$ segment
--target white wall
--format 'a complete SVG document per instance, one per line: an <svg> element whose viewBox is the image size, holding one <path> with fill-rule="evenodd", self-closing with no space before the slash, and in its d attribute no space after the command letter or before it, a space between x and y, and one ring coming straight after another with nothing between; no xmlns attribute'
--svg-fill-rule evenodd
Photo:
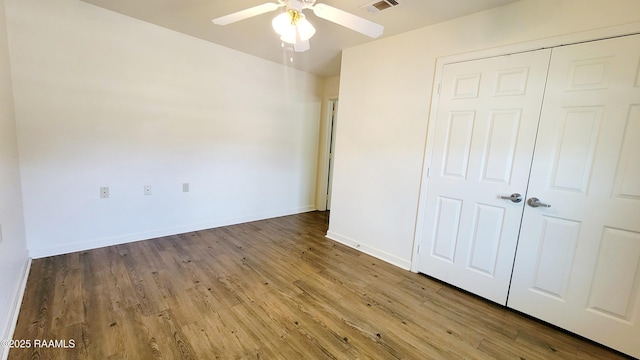
<svg viewBox="0 0 640 360"><path fill-rule="evenodd" d="M75 0L6 0L8 29L13 79L28 249L34 258L164 235L311 210L315 209L315 190L319 119L323 80L311 75L143 22ZM110 186L110 199L99 199L100 186ZM152 185L152 195L143 195L143 185ZM190 182L190 193L182 193L182 182Z"/></svg>
<svg viewBox="0 0 640 360"><path fill-rule="evenodd" d="M18 155L11 84L4 1L0 1L0 339L7 339L11 338L15 320L14 316L16 307L21 296L23 280L28 260L28 256L25 238ZM8 351L5 347L0 347L0 359L4 359Z"/></svg>
<svg viewBox="0 0 640 360"><path fill-rule="evenodd" d="M463 53L617 25L640 21L640 2L635 0L523 0L512 4L345 50L343 54L340 84L340 102L332 206L328 236L407 269L410 268L430 103L437 57Z"/></svg>

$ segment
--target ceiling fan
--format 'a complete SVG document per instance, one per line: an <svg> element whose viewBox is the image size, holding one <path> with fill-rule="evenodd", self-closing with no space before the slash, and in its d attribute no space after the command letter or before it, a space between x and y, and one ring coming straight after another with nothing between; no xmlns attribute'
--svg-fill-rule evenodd
<svg viewBox="0 0 640 360"><path fill-rule="evenodd" d="M379 37L384 32L384 26L328 5L316 2L316 0L277 0L277 3L265 3L211 20L214 24L225 25L266 13L285 7L285 11L273 19L272 26L282 41L293 45L295 53L310 50L309 39L315 34L316 30L303 13L304 9L312 9L314 14L318 17L332 22L373 38Z"/></svg>

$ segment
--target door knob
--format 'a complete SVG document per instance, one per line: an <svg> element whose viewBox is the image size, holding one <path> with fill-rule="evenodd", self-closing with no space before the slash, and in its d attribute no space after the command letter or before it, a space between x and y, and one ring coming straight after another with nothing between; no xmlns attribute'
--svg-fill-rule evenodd
<svg viewBox="0 0 640 360"><path fill-rule="evenodd" d="M514 193L509 196L500 196L500 199L510 200L515 203L518 203L522 201L522 195L518 193Z"/></svg>
<svg viewBox="0 0 640 360"><path fill-rule="evenodd" d="M527 200L527 204L532 207L544 207L548 208L552 206L549 204L542 203L539 199L535 197L532 197Z"/></svg>

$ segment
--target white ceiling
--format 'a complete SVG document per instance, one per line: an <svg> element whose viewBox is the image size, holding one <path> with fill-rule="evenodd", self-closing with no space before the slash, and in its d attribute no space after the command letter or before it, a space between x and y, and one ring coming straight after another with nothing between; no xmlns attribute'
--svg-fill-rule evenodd
<svg viewBox="0 0 640 360"><path fill-rule="evenodd" d="M132 17L256 56L324 77L339 75L341 54L343 49L375 40L317 17L309 10L304 11L307 18L318 31L310 41L311 49L303 53L295 53L282 49L280 39L271 28L271 21L281 10L261 15L225 26L214 25L210 20L225 15L270 1L266 0L81 0L86 2ZM379 23L385 27L384 33L380 38L387 37L458 17L514 2L519 0L400 0L401 5L376 14L369 14L362 6L373 0L320 0L318 1ZM294 62L289 62L292 53Z"/></svg>

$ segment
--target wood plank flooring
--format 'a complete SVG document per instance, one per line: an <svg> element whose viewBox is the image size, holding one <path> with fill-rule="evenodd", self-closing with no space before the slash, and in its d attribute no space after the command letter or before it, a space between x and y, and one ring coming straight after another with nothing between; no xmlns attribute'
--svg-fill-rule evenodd
<svg viewBox="0 0 640 360"><path fill-rule="evenodd" d="M184 234L35 260L32 266L14 338L28 340L73 340L74 348L47 348L11 349L9 359L394 359L614 359L625 358L619 354L423 276L405 271L325 238L329 213L313 212L303 214Z"/></svg>

